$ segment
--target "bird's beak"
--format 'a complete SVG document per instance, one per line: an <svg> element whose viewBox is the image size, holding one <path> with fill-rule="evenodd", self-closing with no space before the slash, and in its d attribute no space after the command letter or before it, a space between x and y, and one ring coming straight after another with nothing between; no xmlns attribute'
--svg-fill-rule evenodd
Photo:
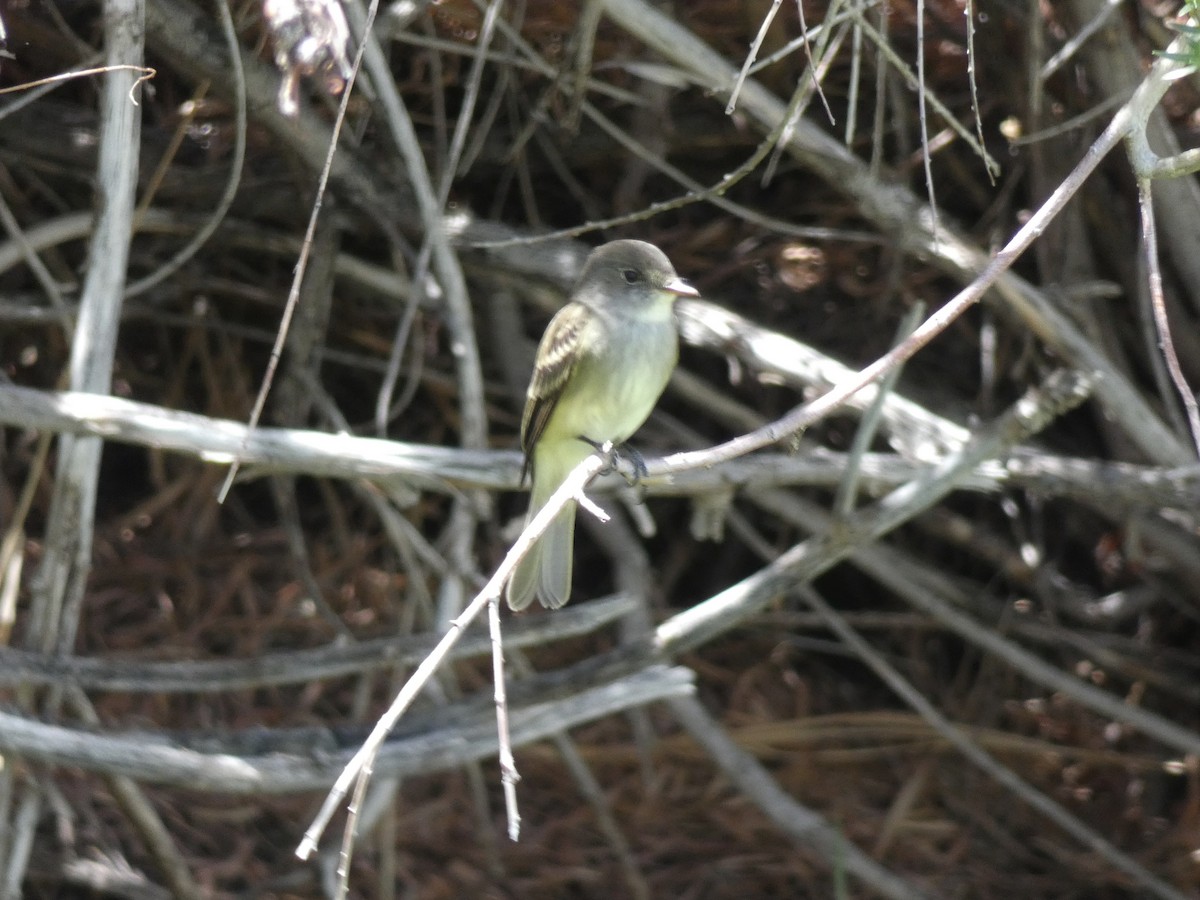
<svg viewBox="0 0 1200 900"><path fill-rule="evenodd" d="M668 292L677 296L696 297L700 296L698 290L679 277L675 277L663 284L663 290Z"/></svg>

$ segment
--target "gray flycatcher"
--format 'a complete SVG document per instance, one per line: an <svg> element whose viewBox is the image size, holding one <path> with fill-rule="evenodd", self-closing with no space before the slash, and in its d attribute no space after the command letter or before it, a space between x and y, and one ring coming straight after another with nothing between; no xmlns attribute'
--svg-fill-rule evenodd
<svg viewBox="0 0 1200 900"><path fill-rule="evenodd" d="M666 255L651 243L623 239L603 245L590 253L569 303L553 317L539 345L521 424L521 444L526 456L522 475L533 473L528 521L540 510L570 472L602 443L623 444L645 421L665 387L678 358L678 332L673 307L678 296L698 296L698 292L677 275ZM517 567L507 587L507 602L514 611L527 607L536 595L545 607L559 608L569 600L572 584L573 538L577 504L569 502Z"/></svg>

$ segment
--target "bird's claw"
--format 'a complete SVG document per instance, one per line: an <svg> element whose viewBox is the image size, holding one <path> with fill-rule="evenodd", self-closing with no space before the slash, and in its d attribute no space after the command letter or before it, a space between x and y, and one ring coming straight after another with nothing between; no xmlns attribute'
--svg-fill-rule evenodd
<svg viewBox="0 0 1200 900"><path fill-rule="evenodd" d="M618 448L610 441L598 442L584 436L579 438L605 457L606 464L601 474L607 474L615 471L622 476L630 487L635 486L649 473L643 456L637 449L625 443ZM622 457L627 458L633 470L632 474L622 471L620 465Z"/></svg>

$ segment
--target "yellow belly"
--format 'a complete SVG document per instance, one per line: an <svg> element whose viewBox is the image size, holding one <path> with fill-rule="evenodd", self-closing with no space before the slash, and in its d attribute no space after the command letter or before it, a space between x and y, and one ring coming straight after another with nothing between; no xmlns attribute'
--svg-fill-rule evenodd
<svg viewBox="0 0 1200 900"><path fill-rule="evenodd" d="M587 356L580 360L550 418L542 439L561 440L583 437L599 443L607 441L619 444L627 440L646 420L665 387L677 358L677 344L673 322L653 322L638 326L628 340L618 347L605 347L601 353Z"/></svg>

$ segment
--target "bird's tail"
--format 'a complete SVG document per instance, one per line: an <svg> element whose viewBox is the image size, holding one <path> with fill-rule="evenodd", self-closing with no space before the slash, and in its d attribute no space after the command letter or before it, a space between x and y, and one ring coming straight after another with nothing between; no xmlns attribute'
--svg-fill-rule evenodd
<svg viewBox="0 0 1200 900"><path fill-rule="evenodd" d="M577 504L571 500L555 518L547 530L516 567L507 587L507 601L511 609L519 610L528 606L535 596L548 608L560 608L570 599L573 565L573 538ZM527 524L545 504L567 476L591 451L584 442L573 441L538 447L536 455Z"/></svg>

